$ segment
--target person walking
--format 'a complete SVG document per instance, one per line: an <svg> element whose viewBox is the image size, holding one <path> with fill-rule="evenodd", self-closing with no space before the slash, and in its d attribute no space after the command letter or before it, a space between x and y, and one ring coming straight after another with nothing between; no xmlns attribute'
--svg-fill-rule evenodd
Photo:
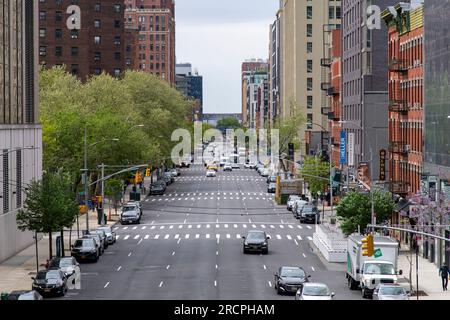
<svg viewBox="0 0 450 320"><path fill-rule="evenodd" d="M448 280L450 272L449 268L448 267L445 262L444 262L442 266L439 270L439 275L441 276L442 280L443 291L447 291Z"/></svg>

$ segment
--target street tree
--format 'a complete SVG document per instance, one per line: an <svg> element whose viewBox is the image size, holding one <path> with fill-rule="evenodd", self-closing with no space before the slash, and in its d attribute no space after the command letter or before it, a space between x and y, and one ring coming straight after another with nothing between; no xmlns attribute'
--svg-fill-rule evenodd
<svg viewBox="0 0 450 320"><path fill-rule="evenodd" d="M236 118L232 117L226 117L228 118L221 119L217 121L216 128L221 131L225 133L227 129L234 130L242 128L242 126Z"/></svg>
<svg viewBox="0 0 450 320"><path fill-rule="evenodd" d="M337 207L337 215L341 220L340 227L344 234L349 235L358 230L358 225L362 231L367 228L367 225L371 223L371 195L357 192L350 192L343 198ZM378 190L373 192L374 210L376 214L377 222L379 224L383 223L390 219L395 206L390 193L388 192Z"/></svg>
<svg viewBox="0 0 450 320"><path fill-rule="evenodd" d="M312 195L316 198L319 192L324 194L329 184L329 175L330 177L329 163L324 161L318 156L305 156L303 162L303 164L299 171L300 176L308 183L309 189Z"/></svg>
<svg viewBox="0 0 450 320"><path fill-rule="evenodd" d="M60 172L44 172L41 180L37 181L35 180L31 182L26 193L23 209L20 209L17 215L17 221L18 229L22 231L28 230L40 233L49 233L49 258L51 259L53 255L52 244L52 232L61 231L62 247L62 252L64 252L63 232L64 228L70 228L76 220L79 208L75 200L75 195L71 190L71 185L70 180L67 175Z"/></svg>

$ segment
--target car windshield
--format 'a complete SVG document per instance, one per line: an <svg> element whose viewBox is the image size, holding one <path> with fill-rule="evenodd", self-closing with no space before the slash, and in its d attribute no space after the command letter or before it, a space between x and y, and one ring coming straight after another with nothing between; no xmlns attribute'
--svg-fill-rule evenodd
<svg viewBox="0 0 450 320"><path fill-rule="evenodd" d="M310 285L303 287L303 295L314 296L329 296L330 294L330 292L327 286L319 285L313 285L309 286Z"/></svg>
<svg viewBox="0 0 450 320"><path fill-rule="evenodd" d="M293 201L298 200L301 198L298 196L290 196L289 201Z"/></svg>
<svg viewBox="0 0 450 320"><path fill-rule="evenodd" d="M122 216L135 216L138 214L133 210L134 211L129 211L122 213Z"/></svg>
<svg viewBox="0 0 450 320"><path fill-rule="evenodd" d="M254 240L265 240L265 236L264 233L260 232L252 232L248 234L247 239Z"/></svg>
<svg viewBox="0 0 450 320"><path fill-rule="evenodd" d="M103 230L107 233L111 233L112 232L111 228L107 227L103 227L105 228L100 228L98 229Z"/></svg>
<svg viewBox="0 0 450 320"><path fill-rule="evenodd" d="M312 207L304 206L302 210L302 212L309 213L316 211L314 209L314 207Z"/></svg>
<svg viewBox="0 0 450 320"><path fill-rule="evenodd" d="M61 267L65 267L72 266L73 264L73 262L71 258L67 258L65 259L61 259L59 263L60 268Z"/></svg>
<svg viewBox="0 0 450 320"><path fill-rule="evenodd" d="M124 206L122 209L123 212L132 211L134 211L136 207L134 206Z"/></svg>
<svg viewBox="0 0 450 320"><path fill-rule="evenodd" d="M38 273L37 279L58 279L60 278L60 274L58 270L52 270L45 273Z"/></svg>
<svg viewBox="0 0 450 320"><path fill-rule="evenodd" d="M403 287L395 286L383 286L381 287L380 288L379 293L383 295L405 295L406 293L404 288Z"/></svg>
<svg viewBox="0 0 450 320"><path fill-rule="evenodd" d="M84 240L78 239L80 240L76 240L74 244L74 247L81 247L85 246L86 247L90 246L94 246L93 240L85 239Z"/></svg>
<svg viewBox="0 0 450 320"><path fill-rule="evenodd" d="M303 278L305 277L305 273L302 269L298 268L283 268L281 271L281 277L288 277L299 278Z"/></svg>
<svg viewBox="0 0 450 320"><path fill-rule="evenodd" d="M364 268L364 274L371 274L390 275L395 275L395 272L393 266L394 265L382 263L367 263Z"/></svg>

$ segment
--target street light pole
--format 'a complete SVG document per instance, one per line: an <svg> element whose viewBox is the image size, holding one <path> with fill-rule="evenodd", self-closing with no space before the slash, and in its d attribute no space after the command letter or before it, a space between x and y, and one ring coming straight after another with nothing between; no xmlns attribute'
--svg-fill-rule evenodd
<svg viewBox="0 0 450 320"><path fill-rule="evenodd" d="M104 217L105 216L104 211L104 205L105 201L104 196L105 198L104 187L104 170L105 166L102 162L101 169L101 224L102 226L105 224Z"/></svg>
<svg viewBox="0 0 450 320"><path fill-rule="evenodd" d="M88 177L87 158L87 126L85 123L85 128L84 147L84 179L85 179L84 183L85 199L86 219L86 230L89 230L89 216L88 197Z"/></svg>

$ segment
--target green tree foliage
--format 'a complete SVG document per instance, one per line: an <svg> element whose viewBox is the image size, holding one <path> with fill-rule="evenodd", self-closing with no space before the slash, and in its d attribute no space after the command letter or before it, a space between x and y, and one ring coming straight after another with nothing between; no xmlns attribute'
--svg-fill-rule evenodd
<svg viewBox="0 0 450 320"><path fill-rule="evenodd" d="M371 198L370 194L365 194L354 192L350 192L343 198L337 208L337 216L341 218L341 222L340 226L345 235L349 235L358 230L358 226L360 226L360 230L364 230L371 221ZM382 191L374 191L373 195L374 203L374 208L377 219L377 223L382 223L390 219L392 213L395 205L390 193Z"/></svg>
<svg viewBox="0 0 450 320"><path fill-rule="evenodd" d="M241 124L239 122L236 118L232 117L228 117L228 118L221 119L217 121L217 123L216 128L224 132L228 129L232 129L233 130L242 128Z"/></svg>
<svg viewBox="0 0 450 320"><path fill-rule="evenodd" d="M64 228L68 228L72 226L75 221L79 209L75 200L75 196L71 189L71 182L67 175L60 172L53 173L51 172L44 172L42 179L39 181L32 181L26 191L26 199L23 207L17 215L17 221L18 229L22 231L28 230L43 233L49 233L49 257L52 258L52 232L60 231Z"/></svg>
<svg viewBox="0 0 450 320"><path fill-rule="evenodd" d="M314 196L316 196L318 192L324 192L329 184L329 177L330 173L329 168L329 163L323 161L320 157L316 156L306 156L304 159L303 165L299 172L303 179L308 183L310 192Z"/></svg>

